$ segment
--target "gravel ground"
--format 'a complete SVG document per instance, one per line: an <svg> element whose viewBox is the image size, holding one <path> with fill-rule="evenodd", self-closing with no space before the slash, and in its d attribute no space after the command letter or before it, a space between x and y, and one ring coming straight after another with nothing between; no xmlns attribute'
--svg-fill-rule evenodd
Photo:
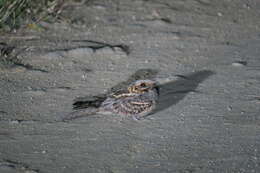
<svg viewBox="0 0 260 173"><path fill-rule="evenodd" d="M38 29L22 28L13 33L0 35L0 93L0 172L7 173L23 172L28 173L81 173L85 172L104 173L148 172L153 173L163 172L176 173L232 173L260 173L260 22L260 0L140 0L96 0L83 3L72 3L67 5L61 15L62 19L55 23L41 22ZM60 118L72 111L73 99L80 97L87 98L91 95L97 95L113 91L126 86L129 82L141 78L149 78L159 81L161 92L158 108L152 115L143 120L138 121L125 117L94 115L61 123Z"/></svg>

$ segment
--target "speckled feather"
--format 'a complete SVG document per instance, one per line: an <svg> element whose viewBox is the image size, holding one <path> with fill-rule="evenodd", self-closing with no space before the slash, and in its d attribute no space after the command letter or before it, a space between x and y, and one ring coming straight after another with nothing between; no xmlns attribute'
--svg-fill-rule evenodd
<svg viewBox="0 0 260 173"><path fill-rule="evenodd" d="M151 113L155 109L158 98L159 92L158 87L156 86L154 81L148 80L138 80L129 86L127 91L123 93L114 92L101 101L101 99L97 108L97 104L91 103L91 101L74 103L74 109L85 109L83 110L78 110L81 114L80 116L76 116L77 112L70 115L65 118L69 120L76 118L84 116L82 113L86 115L95 114L95 113L102 114L113 114L125 116L131 116L135 119L140 119Z"/></svg>
<svg viewBox="0 0 260 173"><path fill-rule="evenodd" d="M139 119L149 114L153 111L156 106L156 103L158 99L158 89L154 86L144 91L139 91L137 88L135 92L132 88L133 87L129 88L129 93L122 94L118 96L110 97L105 100L100 107L100 113L107 112L105 113L109 112L125 116L132 116L136 119ZM150 82L150 80L141 80L143 81L138 81L132 86L135 86L137 82L138 83L145 82Z"/></svg>

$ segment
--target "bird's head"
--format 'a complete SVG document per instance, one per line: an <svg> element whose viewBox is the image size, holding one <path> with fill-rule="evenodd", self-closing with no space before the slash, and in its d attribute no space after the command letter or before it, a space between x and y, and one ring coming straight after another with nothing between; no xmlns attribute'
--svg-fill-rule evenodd
<svg viewBox="0 0 260 173"><path fill-rule="evenodd" d="M151 80L137 80L128 87L128 91L131 93L143 93L153 89L156 88L156 82Z"/></svg>

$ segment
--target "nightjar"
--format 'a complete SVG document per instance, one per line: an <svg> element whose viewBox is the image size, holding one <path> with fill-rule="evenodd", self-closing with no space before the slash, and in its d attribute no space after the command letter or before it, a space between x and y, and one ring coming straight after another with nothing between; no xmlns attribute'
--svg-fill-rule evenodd
<svg viewBox="0 0 260 173"><path fill-rule="evenodd" d="M74 108L79 110L70 114L63 118L63 120L69 120L88 115L97 114L112 114L124 116L130 116L134 118L132 119L138 120L148 115L155 109L159 94L159 89L155 81L150 80L138 80L133 83L129 85L126 92L120 93L115 92L105 97L97 97L93 100L85 101L78 101L73 104Z"/></svg>

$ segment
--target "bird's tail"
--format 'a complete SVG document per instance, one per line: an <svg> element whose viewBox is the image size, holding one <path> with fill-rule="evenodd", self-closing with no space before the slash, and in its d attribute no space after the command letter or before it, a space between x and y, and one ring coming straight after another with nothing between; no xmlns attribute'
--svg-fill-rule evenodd
<svg viewBox="0 0 260 173"><path fill-rule="evenodd" d="M88 108L74 111L68 114L67 114L62 117L62 121L68 121L79 118L87 116L96 114L98 111L98 109L96 108L91 108L93 107L89 108Z"/></svg>
<svg viewBox="0 0 260 173"><path fill-rule="evenodd" d="M106 98L107 97L103 94L99 94L101 95L91 96L83 97L79 97L74 100L73 107L74 110L83 109L91 107L98 108Z"/></svg>

